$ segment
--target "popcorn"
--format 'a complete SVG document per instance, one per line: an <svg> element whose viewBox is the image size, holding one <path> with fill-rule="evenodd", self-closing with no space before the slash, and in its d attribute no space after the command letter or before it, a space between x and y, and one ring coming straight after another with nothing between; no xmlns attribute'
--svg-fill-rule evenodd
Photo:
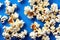
<svg viewBox="0 0 60 40"><path fill-rule="evenodd" d="M41 25L36 22L34 22L31 26L31 28L35 30L36 29L40 27L40 26Z"/></svg>
<svg viewBox="0 0 60 40"><path fill-rule="evenodd" d="M35 32L31 32L29 36L34 39L36 38L37 34Z"/></svg>
<svg viewBox="0 0 60 40"><path fill-rule="evenodd" d="M28 16L27 17L31 19L32 19L34 15L33 10L31 10L31 9L28 5L27 8L26 6L24 10L26 11L24 12L26 16L27 14Z"/></svg>
<svg viewBox="0 0 60 40"><path fill-rule="evenodd" d="M17 8L17 4L12 4L12 6L15 10Z"/></svg>
<svg viewBox="0 0 60 40"><path fill-rule="evenodd" d="M1 22L3 23L9 18L7 16L3 16L1 19Z"/></svg>
<svg viewBox="0 0 60 40"><path fill-rule="evenodd" d="M58 11L58 5L55 3L54 2L51 6L51 11L59 12Z"/></svg>
<svg viewBox="0 0 60 40"><path fill-rule="evenodd" d="M5 5L8 6L10 5L10 1L9 0L5 0Z"/></svg>
<svg viewBox="0 0 60 40"><path fill-rule="evenodd" d="M40 25L36 22L34 22L31 26L31 27L33 30L30 34L29 36L33 39L37 38L35 37L40 37L42 34L42 32L40 28L39 27Z"/></svg>
<svg viewBox="0 0 60 40"><path fill-rule="evenodd" d="M18 2L21 2L23 0L18 0Z"/></svg>
<svg viewBox="0 0 60 40"><path fill-rule="evenodd" d="M60 21L60 15L57 15L55 20L57 20L55 21L59 23Z"/></svg>
<svg viewBox="0 0 60 40"><path fill-rule="evenodd" d="M0 7L2 7L3 3L0 2Z"/></svg>
<svg viewBox="0 0 60 40"><path fill-rule="evenodd" d="M50 24L55 24L56 23L54 19L51 19L50 22Z"/></svg>
<svg viewBox="0 0 60 40"><path fill-rule="evenodd" d="M13 13L17 7L17 6L18 5L14 4L11 6L7 6L6 8L6 12L5 13L9 14L7 15L13 14Z"/></svg>
<svg viewBox="0 0 60 40"><path fill-rule="evenodd" d="M39 20L43 19L42 18L40 14L38 14L36 18Z"/></svg>
<svg viewBox="0 0 60 40"><path fill-rule="evenodd" d="M13 15L12 13L11 16L13 19L17 19L19 16L19 15L16 11Z"/></svg>
<svg viewBox="0 0 60 40"><path fill-rule="evenodd" d="M46 36L46 35L42 37L42 40L50 40L49 36Z"/></svg>
<svg viewBox="0 0 60 40"><path fill-rule="evenodd" d="M25 10L24 14L27 15L27 12L31 10L30 6L27 6L23 9Z"/></svg>
<svg viewBox="0 0 60 40"><path fill-rule="evenodd" d="M49 14L50 13L48 8L44 8L46 14Z"/></svg>
<svg viewBox="0 0 60 40"><path fill-rule="evenodd" d="M60 40L60 36L55 36L56 40Z"/></svg>

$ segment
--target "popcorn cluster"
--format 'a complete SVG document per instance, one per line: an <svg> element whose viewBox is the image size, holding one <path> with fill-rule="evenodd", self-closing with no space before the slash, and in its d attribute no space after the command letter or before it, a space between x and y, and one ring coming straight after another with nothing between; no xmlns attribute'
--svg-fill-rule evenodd
<svg viewBox="0 0 60 40"><path fill-rule="evenodd" d="M18 16L19 18L19 14L16 12L15 11L16 7L17 9L17 4L12 4L12 6L10 6L10 1L9 0L5 0L6 10L5 14L6 13L8 16L9 14L9 18L6 16L1 17L0 15L0 18L2 23L4 23L7 19L8 21L8 22L10 25L10 27L5 26L3 27L4 31L2 34L6 40L11 40L12 37L16 37L22 39L23 37L24 39L27 34L27 30L24 29L24 31L19 32L24 25L25 22L24 21L19 19Z"/></svg>
<svg viewBox="0 0 60 40"><path fill-rule="evenodd" d="M31 27L32 27L33 30L33 32L30 33L30 36L31 38L35 39L36 37L41 37L42 36L42 40L50 40L49 36L46 35L51 33L50 32L52 32L54 36L58 36L58 37L56 37L56 40L59 38L60 38L59 34L60 34L60 24L59 24L59 27L56 28L55 25L56 23L60 23L60 9L58 9L58 5L56 3L54 3L51 5L51 8L48 8L48 7L50 4L49 4L49 0L29 0L30 6L27 6L25 7L24 12L25 15L27 15L27 16L29 19L32 19L36 17L37 20L41 20L42 22L45 22L44 27L42 29L41 28L39 28L39 24L37 22L34 22ZM60 39L59 40L60 40Z"/></svg>
<svg viewBox="0 0 60 40"><path fill-rule="evenodd" d="M49 22L47 22L44 24L44 28L43 26L41 30L40 26L41 25L36 22L34 22L31 26L31 27L33 30L30 34L29 36L33 39L36 40L36 37L39 37L37 38L42 37L42 39L40 40L50 40L49 36L47 36L51 34L49 33L53 33L53 34L56 38L56 40L59 39L60 40L60 23L59 25L56 29L55 26L52 24L51 26ZM49 23L49 24L48 25L48 23Z"/></svg>
<svg viewBox="0 0 60 40"><path fill-rule="evenodd" d="M58 5L55 3L54 2L51 6L51 8L49 8L47 7L51 4L49 4L49 0L31 0L27 1L30 3L30 6L26 6L24 10L24 14L28 16L27 17L30 19L33 19L35 16L37 20L42 20L40 21L45 22L44 27L40 28L40 24L39 24L36 22L32 23L31 25L31 29L33 29L33 30L29 35L32 39L36 40L36 37L39 37L37 38L42 37L41 40L50 40L49 35L51 33L55 36L56 40L60 40L60 24L59 25L57 28L55 27L56 23L60 23L60 14L60 9L58 9ZM6 11L4 12L10 17L4 16L6 15L2 16L0 14L0 22L5 23L6 20L8 20L8 22L10 25L10 27L5 26L3 27L4 31L2 34L6 40L11 40L12 36L13 37L21 38L19 40L23 38L25 38L25 37L27 34L27 30L23 29L25 30L20 32L21 28L23 27L25 22L24 21L19 19L18 16L19 18L19 14L16 12L15 11L16 7L17 9L17 4L15 4L9 5L11 4L9 0L5 0ZM18 2L22 2L24 0L17 0ZM2 7L3 3L0 3L0 7Z"/></svg>

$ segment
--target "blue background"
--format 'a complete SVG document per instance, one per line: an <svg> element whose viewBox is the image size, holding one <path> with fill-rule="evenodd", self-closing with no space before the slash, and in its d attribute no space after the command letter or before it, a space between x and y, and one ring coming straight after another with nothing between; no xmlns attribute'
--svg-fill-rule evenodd
<svg viewBox="0 0 60 40"><path fill-rule="evenodd" d="M24 8L25 6L29 6L28 0L24 0L20 3L17 2L17 0L10 0L11 4L15 4L16 3L18 7L15 11L19 13L19 19L22 19L25 23L24 27L21 29L21 31L25 29L28 31L28 35L23 39L21 40L33 40L29 37L29 33L33 30L30 28L31 23L35 22L34 21L38 22L41 26L40 27L41 29L44 25L44 23L40 21L35 18L31 20L27 18L28 17L24 15ZM3 25L0 21L0 40L5 40L2 35L3 29L4 24L6 26L10 26L8 22L6 21ZM2 1L3 5L0 9L0 15L4 16L5 15L9 16L5 13L5 6L4 1L6 0L0 0L1 3ZM59 8L60 8L60 0L49 0L51 6L52 3L57 3ZM52 33L49 35L49 36L51 40L56 40ZM12 40L18 40L18 38L13 37ZM36 40L41 40L41 38L37 38ZM55 27L57 27L59 23L58 24L57 22ZM51 7L49 6L48 6L49 8Z"/></svg>

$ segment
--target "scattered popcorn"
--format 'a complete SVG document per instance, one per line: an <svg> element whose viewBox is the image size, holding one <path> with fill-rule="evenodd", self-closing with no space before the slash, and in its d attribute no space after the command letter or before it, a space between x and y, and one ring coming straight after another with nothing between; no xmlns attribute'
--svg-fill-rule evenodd
<svg viewBox="0 0 60 40"><path fill-rule="evenodd" d="M27 35L27 31L25 30L20 33L17 32L21 30L19 29L22 28L24 24L23 20L16 19L16 21L10 26L12 27L8 27L4 26L3 29L4 27L4 31L2 35L7 39L6 37L11 37L9 38L16 36L16 37L25 38L25 35Z"/></svg>
<svg viewBox="0 0 60 40"><path fill-rule="evenodd" d="M45 22L44 26L41 28L40 29L40 24L39 24L36 22L32 23L31 26L31 27L33 30L29 35L31 38L36 40L36 37L42 37L42 40L50 40L49 36L48 36L50 33L51 31L54 36L55 36L56 40L60 40L60 24L59 25L56 29L55 24L56 22L60 23L60 13L60 9L58 9L58 5L55 3L52 4L50 10L47 6L49 5L49 0L29 0L30 6L26 6L24 9L24 14L30 19L34 18L35 16L37 20L42 20L40 21ZM0 17L0 21L3 23L8 19L8 21L10 25L10 27L5 26L3 27L4 31L2 34L6 40L11 40L11 37L15 37L14 36L18 38L21 38L22 39L23 37L24 39L27 34L27 30L24 29L24 31L19 32L24 25L25 22L22 20L20 20L18 19L19 15L16 11L15 13L15 9L17 8L17 4L12 4L12 6L10 6L10 1L9 0L5 0L6 9L5 13L9 15L9 20L8 17L6 16L1 17L1 14ZM16 0L19 2L24 1L22 0ZM4 3L0 3L0 8L3 4ZM56 16L56 14L57 14L57 15ZM47 34L48 34L48 35L47 36Z"/></svg>

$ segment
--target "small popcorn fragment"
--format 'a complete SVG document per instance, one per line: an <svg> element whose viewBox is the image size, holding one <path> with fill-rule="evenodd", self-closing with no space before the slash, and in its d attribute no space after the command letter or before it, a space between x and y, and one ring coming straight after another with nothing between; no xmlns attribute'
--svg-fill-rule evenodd
<svg viewBox="0 0 60 40"><path fill-rule="evenodd" d="M2 16L0 21L3 23L8 19L8 17L4 15L3 18Z"/></svg>
<svg viewBox="0 0 60 40"><path fill-rule="evenodd" d="M24 1L22 0L18 0L18 2Z"/></svg>

